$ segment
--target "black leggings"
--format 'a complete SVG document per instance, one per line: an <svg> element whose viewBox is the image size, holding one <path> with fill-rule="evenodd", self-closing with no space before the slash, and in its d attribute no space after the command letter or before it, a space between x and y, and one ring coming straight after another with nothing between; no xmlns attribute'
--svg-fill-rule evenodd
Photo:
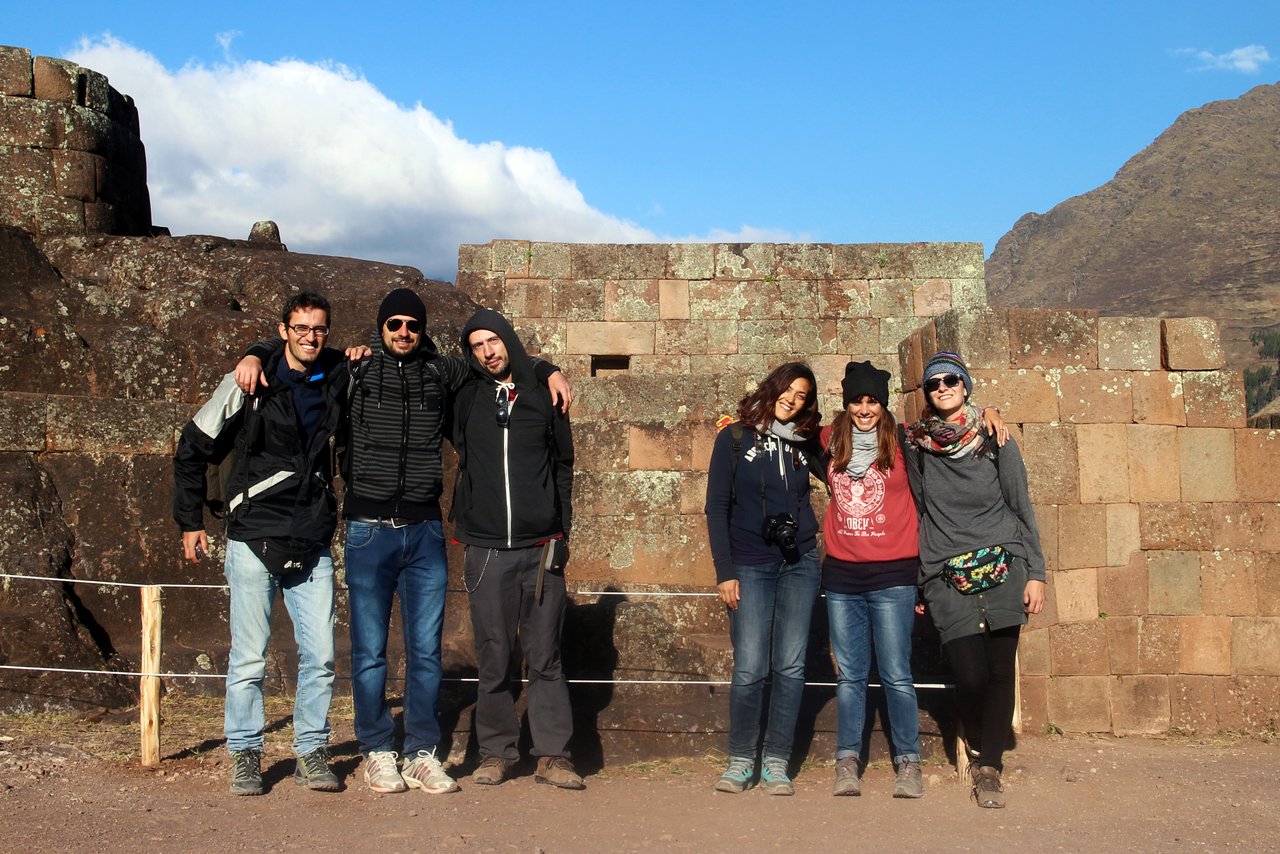
<svg viewBox="0 0 1280 854"><path fill-rule="evenodd" d="M970 749L978 754L976 764L1002 770L1002 758L1009 740L1014 709L1016 680L1015 665L1020 626L1014 626L985 633L962 637L943 644L955 680L958 711Z"/></svg>

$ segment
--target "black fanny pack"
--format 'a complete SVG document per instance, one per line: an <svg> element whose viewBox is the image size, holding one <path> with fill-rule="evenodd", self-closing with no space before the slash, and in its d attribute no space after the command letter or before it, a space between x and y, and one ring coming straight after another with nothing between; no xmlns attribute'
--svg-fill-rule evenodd
<svg viewBox="0 0 1280 854"><path fill-rule="evenodd" d="M285 576L304 571L318 550L313 546L306 545L287 538L266 538L244 542L272 575Z"/></svg>

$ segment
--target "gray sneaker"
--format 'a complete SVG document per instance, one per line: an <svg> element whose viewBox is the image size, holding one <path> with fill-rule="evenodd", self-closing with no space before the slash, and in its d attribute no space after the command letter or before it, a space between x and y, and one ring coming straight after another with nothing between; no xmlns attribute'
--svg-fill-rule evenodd
<svg viewBox="0 0 1280 854"><path fill-rule="evenodd" d="M261 795L264 790L261 772L261 762L262 752L257 749L246 749L232 752L231 756L233 761L232 775L230 790L232 794L242 796L252 796Z"/></svg>
<svg viewBox="0 0 1280 854"><path fill-rule="evenodd" d="M833 796L861 796L859 769L859 759L855 756L849 756L837 760L835 770L835 783L832 791Z"/></svg>
<svg viewBox="0 0 1280 854"><path fill-rule="evenodd" d="M777 757L767 757L762 758L761 773L761 783L766 793L772 795L794 795L795 791L793 783L787 773L787 760Z"/></svg>
<svg viewBox="0 0 1280 854"><path fill-rule="evenodd" d="M430 794L457 792L461 787L446 773L440 762L436 759L434 751L419 750L413 759L406 763L402 773L404 782L411 788L420 789Z"/></svg>
<svg viewBox="0 0 1280 854"><path fill-rule="evenodd" d="M754 773L754 759L747 757L731 757L727 768L719 778L714 787L716 791L728 793L741 793L751 786Z"/></svg>
<svg viewBox="0 0 1280 854"><path fill-rule="evenodd" d="M900 764L897 770L893 794L893 798L906 798L913 799L923 797L924 791L921 766L917 761L907 761Z"/></svg>
<svg viewBox="0 0 1280 854"><path fill-rule="evenodd" d="M975 772L972 793L978 806L983 808L997 809L1005 807L1005 798L1000 776L1000 771L991 766L982 766Z"/></svg>
<svg viewBox="0 0 1280 854"><path fill-rule="evenodd" d="M320 747L297 758L295 768L294 781L296 785L305 785L310 789L314 791L337 792L340 787L339 779L329 766L329 755L326 748Z"/></svg>
<svg viewBox="0 0 1280 854"><path fill-rule="evenodd" d="M364 777L366 782L371 790L378 793L396 793L406 791L407 786L399 771L397 763L397 753L393 751L372 751L367 754L364 769Z"/></svg>

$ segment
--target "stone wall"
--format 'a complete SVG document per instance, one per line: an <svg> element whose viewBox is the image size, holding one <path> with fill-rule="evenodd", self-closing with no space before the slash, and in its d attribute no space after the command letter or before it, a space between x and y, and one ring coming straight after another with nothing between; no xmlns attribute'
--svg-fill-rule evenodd
<svg viewBox="0 0 1280 854"><path fill-rule="evenodd" d="M1021 653L1023 719L1029 728L1121 733L1274 729L1280 701L1280 482L1280 433L1245 428L1242 377L1224 366L1216 324L1209 319L1102 318L1091 312L989 309L985 304L981 249L975 244L845 245L574 245L499 241L461 248L458 286L477 302L506 312L530 346L567 368L577 385L574 578L624 589L708 590L713 583L701 506L714 423L776 363L799 356L816 368L825 423L839 407L839 383L846 360L868 358L892 372L893 407L901 416L918 414L922 361L939 348L960 351L974 369L976 401L1001 405L1024 447L1050 571L1049 607L1027 629ZM671 618L676 646L703 647L707 673L727 672L723 626L711 602L696 617Z"/></svg>
<svg viewBox="0 0 1280 854"><path fill-rule="evenodd" d="M151 233L151 218L144 149L139 134L138 113L131 98L113 89L104 75L60 59L32 56L27 49L0 46L0 223L18 226L35 236L103 234L137 235Z"/></svg>

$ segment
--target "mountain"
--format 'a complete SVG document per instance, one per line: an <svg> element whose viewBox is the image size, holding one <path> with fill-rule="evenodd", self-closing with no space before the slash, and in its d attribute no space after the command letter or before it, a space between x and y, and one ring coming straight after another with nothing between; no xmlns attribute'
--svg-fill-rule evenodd
<svg viewBox="0 0 1280 854"><path fill-rule="evenodd" d="M1241 368L1260 364L1248 336L1253 329L1280 327L1280 96L1280 84L1258 86L1237 99L1214 102L1184 113L1148 147L1130 160L1106 184L1060 204L1045 214L1026 213L997 243L986 269L989 302L1002 307L1091 307L1109 315L1174 316L1205 315L1219 320L1230 367Z"/></svg>

